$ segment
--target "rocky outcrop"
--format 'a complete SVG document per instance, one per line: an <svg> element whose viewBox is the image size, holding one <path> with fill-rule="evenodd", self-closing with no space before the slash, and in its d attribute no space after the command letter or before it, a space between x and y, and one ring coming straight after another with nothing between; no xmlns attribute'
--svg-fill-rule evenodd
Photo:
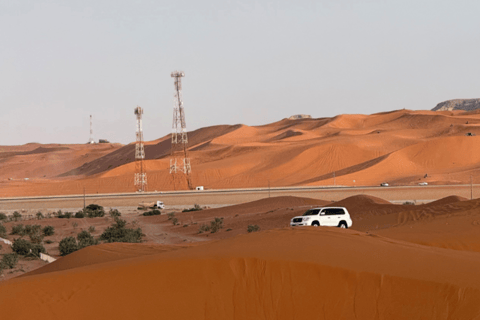
<svg viewBox="0 0 480 320"><path fill-rule="evenodd" d="M291 116L287 119L295 120L296 119L303 119L308 118L308 119L312 118L311 115L302 114L298 114L296 115Z"/></svg>
<svg viewBox="0 0 480 320"><path fill-rule="evenodd" d="M475 110L480 109L480 99L453 99L455 100L450 100L439 103L436 107L431 110L433 111L446 111L458 110L471 111Z"/></svg>

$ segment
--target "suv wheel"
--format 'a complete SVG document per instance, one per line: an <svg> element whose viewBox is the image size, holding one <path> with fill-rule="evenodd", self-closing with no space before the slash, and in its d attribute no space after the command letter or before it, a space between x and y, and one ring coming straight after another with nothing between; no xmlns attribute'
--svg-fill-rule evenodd
<svg viewBox="0 0 480 320"><path fill-rule="evenodd" d="M345 223L347 222L341 221L338 226L340 228L346 228L344 229L348 228L347 224Z"/></svg>
<svg viewBox="0 0 480 320"><path fill-rule="evenodd" d="M314 221L312 224L312 226L317 227L319 226L319 222L318 221Z"/></svg>

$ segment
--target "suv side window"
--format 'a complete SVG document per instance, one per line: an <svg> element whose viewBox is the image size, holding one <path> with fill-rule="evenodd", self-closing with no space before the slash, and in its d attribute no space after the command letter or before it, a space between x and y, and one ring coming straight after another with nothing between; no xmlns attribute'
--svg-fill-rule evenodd
<svg viewBox="0 0 480 320"><path fill-rule="evenodd" d="M336 213L335 214L335 209L324 209L323 211L324 215L335 215Z"/></svg>
<svg viewBox="0 0 480 320"><path fill-rule="evenodd" d="M336 211L336 215L344 215L345 213L343 209L333 209Z"/></svg>

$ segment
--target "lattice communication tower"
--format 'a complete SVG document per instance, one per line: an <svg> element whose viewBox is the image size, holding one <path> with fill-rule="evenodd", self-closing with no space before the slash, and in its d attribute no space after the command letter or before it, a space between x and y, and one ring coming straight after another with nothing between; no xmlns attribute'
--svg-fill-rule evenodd
<svg viewBox="0 0 480 320"><path fill-rule="evenodd" d="M91 114L90 117L90 135L88 143L90 144L94 144L95 142L93 136L93 118Z"/></svg>
<svg viewBox="0 0 480 320"><path fill-rule="evenodd" d="M142 119L142 115L144 112L141 107L137 106L134 111L136 118L136 136L135 159L135 173L134 184L137 188L138 191L142 192L146 191L147 183L147 177L145 163L144 164L145 155L143 137Z"/></svg>
<svg viewBox="0 0 480 320"><path fill-rule="evenodd" d="M186 176L188 187L189 189L193 189L190 176L191 170L190 160L187 153L187 147L188 141L184 110L182 96L182 87L181 78L185 76L185 73L180 71L175 71L170 74L174 79L174 86L175 90L174 97L173 123L172 130L172 142L170 165L170 173L174 174L178 172L183 172ZM178 154L183 150L183 155Z"/></svg>

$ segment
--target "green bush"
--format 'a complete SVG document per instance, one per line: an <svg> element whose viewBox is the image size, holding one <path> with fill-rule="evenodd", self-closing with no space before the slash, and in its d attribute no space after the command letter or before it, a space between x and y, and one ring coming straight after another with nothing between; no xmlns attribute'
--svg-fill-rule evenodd
<svg viewBox="0 0 480 320"><path fill-rule="evenodd" d="M168 220L172 220L175 216L175 212L171 212L167 214Z"/></svg>
<svg viewBox="0 0 480 320"><path fill-rule="evenodd" d="M98 240L94 239L94 237L87 231L82 231L78 234L77 235L78 245L78 249L81 249L87 247L87 246L96 245L98 244Z"/></svg>
<svg viewBox="0 0 480 320"><path fill-rule="evenodd" d="M25 234L27 235L31 235L36 233L40 233L41 227L40 225L25 225Z"/></svg>
<svg viewBox="0 0 480 320"><path fill-rule="evenodd" d="M45 226L42 230L43 234L46 236L50 236L54 235L55 232L54 227L49 225L50 226Z"/></svg>
<svg viewBox="0 0 480 320"><path fill-rule="evenodd" d="M32 244L31 252L28 254L26 255L28 256L40 257L40 253L46 253L46 250L43 245L39 244Z"/></svg>
<svg viewBox="0 0 480 320"><path fill-rule="evenodd" d="M44 218L44 216L40 211L36 213L36 216L37 220L40 220Z"/></svg>
<svg viewBox="0 0 480 320"><path fill-rule="evenodd" d="M197 204L195 204L193 208L188 209L184 209L182 212L200 211L202 210L201 206Z"/></svg>
<svg viewBox="0 0 480 320"><path fill-rule="evenodd" d="M102 206L94 204L90 204L84 210L86 215L90 218L99 217L103 217L105 214L104 208Z"/></svg>
<svg viewBox="0 0 480 320"><path fill-rule="evenodd" d="M95 226L90 226L89 225L88 232L93 233L95 230Z"/></svg>
<svg viewBox="0 0 480 320"><path fill-rule="evenodd" d="M200 226L198 232L198 233L202 233L210 231L210 226L205 224L204 224Z"/></svg>
<svg viewBox="0 0 480 320"><path fill-rule="evenodd" d="M61 256L65 256L69 254L78 250L79 249L77 243L76 239L74 237L70 236L71 237L67 237L61 240L59 244L59 249Z"/></svg>
<svg viewBox="0 0 480 320"><path fill-rule="evenodd" d="M18 254L21 255L26 255L31 252L29 251L32 249L33 245L30 241L23 239L15 239L12 245L12 250Z"/></svg>
<svg viewBox="0 0 480 320"><path fill-rule="evenodd" d="M22 219L22 215L18 212L16 210L13 214L13 220L16 221L17 221Z"/></svg>
<svg viewBox="0 0 480 320"><path fill-rule="evenodd" d="M14 235L18 235L22 236L25 235L25 229L23 224L20 224L12 226L12 229L11 234Z"/></svg>
<svg viewBox="0 0 480 320"><path fill-rule="evenodd" d="M0 221L8 220L7 219L7 215L4 213L0 213Z"/></svg>
<svg viewBox="0 0 480 320"><path fill-rule="evenodd" d="M39 225L26 225L25 228L25 234L29 236L32 243L41 243L43 239L43 235L41 230L41 226Z"/></svg>
<svg viewBox="0 0 480 320"><path fill-rule="evenodd" d="M5 237L7 233L7 231L6 227L2 224L0 224L0 237Z"/></svg>
<svg viewBox="0 0 480 320"><path fill-rule="evenodd" d="M60 218L65 218L69 219L73 217L75 215L71 212L67 212L63 213L62 212L60 209L57 213L57 217Z"/></svg>
<svg viewBox="0 0 480 320"><path fill-rule="evenodd" d="M112 218L119 217L121 216L121 213L116 209L110 209L109 214Z"/></svg>
<svg viewBox="0 0 480 320"><path fill-rule="evenodd" d="M0 269L13 269L16 265L18 261L18 257L17 253L8 253L10 254L5 254L0 262Z"/></svg>
<svg viewBox="0 0 480 320"><path fill-rule="evenodd" d="M261 228L257 225L249 225L247 228L248 233L255 232L259 231L260 229Z"/></svg>
<svg viewBox="0 0 480 320"><path fill-rule="evenodd" d="M143 234L140 228L135 229L125 228L126 224L126 221L119 218L115 218L115 223L113 224L104 231L100 237L100 240L108 242L122 242L137 243L141 241Z"/></svg>
<svg viewBox="0 0 480 320"><path fill-rule="evenodd" d="M161 215L161 211L156 209L149 211L143 213L143 216L150 216L157 215Z"/></svg>
<svg viewBox="0 0 480 320"><path fill-rule="evenodd" d="M221 229L223 228L223 217L221 218L215 217L213 221L212 220L210 224L211 233L215 233Z"/></svg>
<svg viewBox="0 0 480 320"><path fill-rule="evenodd" d="M178 220L176 217L172 219L172 222L174 226L178 224L179 224Z"/></svg>
<svg viewBox="0 0 480 320"><path fill-rule="evenodd" d="M76 212L74 217L77 218L85 218L85 212L84 214L83 210L79 210L81 211Z"/></svg>

